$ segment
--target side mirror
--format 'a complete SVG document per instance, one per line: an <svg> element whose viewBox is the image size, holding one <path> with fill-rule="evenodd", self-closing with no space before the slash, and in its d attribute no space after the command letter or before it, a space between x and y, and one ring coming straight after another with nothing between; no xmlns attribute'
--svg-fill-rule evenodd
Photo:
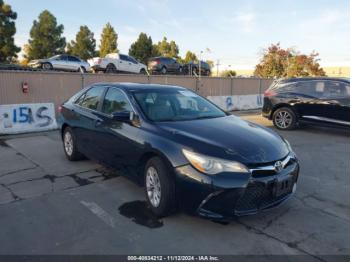
<svg viewBox="0 0 350 262"><path fill-rule="evenodd" d="M112 113L112 118L114 121L125 122L130 122L132 120L134 113L129 111L119 111L121 112L116 112Z"/></svg>

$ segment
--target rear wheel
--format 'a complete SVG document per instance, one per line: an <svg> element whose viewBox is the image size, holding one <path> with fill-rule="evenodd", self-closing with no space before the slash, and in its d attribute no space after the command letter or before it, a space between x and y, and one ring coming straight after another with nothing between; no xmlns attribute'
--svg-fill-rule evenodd
<svg viewBox="0 0 350 262"><path fill-rule="evenodd" d="M276 110L273 115L273 119L272 119L275 126L277 128L281 130L291 130L296 128L297 124L297 120L298 120L296 115L292 109L287 107L283 107Z"/></svg>
<svg viewBox="0 0 350 262"><path fill-rule="evenodd" d="M86 73L87 72L84 66L82 66L78 68L77 71L78 72Z"/></svg>
<svg viewBox="0 0 350 262"><path fill-rule="evenodd" d="M68 160L72 161L76 161L84 159L84 157L77 149L77 144L75 136L72 129L70 127L66 127L64 130L63 135L63 139L64 151Z"/></svg>
<svg viewBox="0 0 350 262"><path fill-rule="evenodd" d="M157 157L153 157L146 163L144 178L145 190L147 201L153 213L159 217L163 217L168 215L175 211L175 205L176 201L175 192L175 183L174 179L171 175L172 173L161 158Z"/></svg>
<svg viewBox="0 0 350 262"><path fill-rule="evenodd" d="M196 67L193 67L192 70L192 75L198 75L197 72L197 71Z"/></svg>
<svg viewBox="0 0 350 262"><path fill-rule="evenodd" d="M112 64L108 64L106 68L106 71L104 72L109 73L116 73L117 72L116 67Z"/></svg>
<svg viewBox="0 0 350 262"><path fill-rule="evenodd" d="M161 72L164 76L167 72L167 71L166 67L162 67Z"/></svg>

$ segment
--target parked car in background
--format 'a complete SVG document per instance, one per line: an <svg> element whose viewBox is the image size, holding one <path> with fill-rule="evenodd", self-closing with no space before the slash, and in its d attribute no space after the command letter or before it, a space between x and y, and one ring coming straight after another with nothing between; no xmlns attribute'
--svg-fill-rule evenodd
<svg viewBox="0 0 350 262"><path fill-rule="evenodd" d="M122 54L116 53L112 53L107 55L103 58L97 57L90 59L88 61L93 71L96 72L115 73L122 72L127 73L146 74L146 65L139 62L134 58L130 56Z"/></svg>
<svg viewBox="0 0 350 262"><path fill-rule="evenodd" d="M85 156L113 168L128 167L128 176L144 186L146 199L152 211L159 217L168 215L180 208L213 219L224 219L242 215L253 214L261 210L272 208L286 201L296 191L299 172L298 161L288 142L272 130L243 120L238 117L226 113L205 98L186 88L175 86L126 83L102 83L92 85L79 92L61 106L58 121L60 126L65 154L70 161L78 160Z"/></svg>
<svg viewBox="0 0 350 262"><path fill-rule="evenodd" d="M85 72L90 70L90 64L85 61L75 56L63 54L59 55L56 55L52 57L47 59L43 59L33 60L28 63L28 67L29 66L33 68L40 68L46 70L52 70L73 71L81 71Z"/></svg>
<svg viewBox="0 0 350 262"><path fill-rule="evenodd" d="M202 75L205 76L209 76L211 73L211 69L209 64L203 61L200 61L200 67L198 62L191 61L190 63L184 64L183 68L184 74L189 75L199 75L199 67Z"/></svg>
<svg viewBox="0 0 350 262"><path fill-rule="evenodd" d="M183 74L183 65L180 63L175 60L177 59L166 57L155 57L148 60L148 70L151 74L155 74L159 73L164 75L169 73L170 74Z"/></svg>
<svg viewBox="0 0 350 262"><path fill-rule="evenodd" d="M279 129L288 130L296 128L299 123L320 124L350 127L350 79L340 78L299 78L283 80L274 82L268 90L264 94L264 103L262 112L263 116L273 121L274 125Z"/></svg>

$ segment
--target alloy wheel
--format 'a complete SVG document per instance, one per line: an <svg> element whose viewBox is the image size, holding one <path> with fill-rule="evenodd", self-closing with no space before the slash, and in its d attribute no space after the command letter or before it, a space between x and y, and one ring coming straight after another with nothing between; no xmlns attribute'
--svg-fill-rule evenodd
<svg viewBox="0 0 350 262"><path fill-rule="evenodd" d="M71 156L73 153L73 140L72 136L70 132L66 132L64 136L64 147L67 154L67 155Z"/></svg>
<svg viewBox="0 0 350 262"><path fill-rule="evenodd" d="M287 128L292 124L293 118L293 117L289 112L285 111L279 111L275 118L275 122L278 127L282 129L286 129Z"/></svg>
<svg viewBox="0 0 350 262"><path fill-rule="evenodd" d="M48 63L44 63L43 65L43 69L46 70L51 70L52 66Z"/></svg>
<svg viewBox="0 0 350 262"><path fill-rule="evenodd" d="M156 169L152 166L151 166L147 169L146 176L146 185L147 195L149 200L153 207L158 207L160 203L161 197L161 185L158 173Z"/></svg>

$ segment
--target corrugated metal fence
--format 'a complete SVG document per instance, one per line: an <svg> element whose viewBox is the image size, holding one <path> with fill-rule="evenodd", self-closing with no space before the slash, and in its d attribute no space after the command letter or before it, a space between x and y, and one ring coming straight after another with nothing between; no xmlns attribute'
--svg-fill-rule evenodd
<svg viewBox="0 0 350 262"><path fill-rule="evenodd" d="M13 71L0 71L0 104L32 103L49 102L53 102L56 106L59 105L83 87L98 82L124 82L149 83L177 85L189 88L204 96L221 96L238 95L261 94L268 88L272 81L271 79L249 78L230 78L208 77L201 77L200 81L197 77L183 76L147 76L141 75L99 74L61 73L63 72L35 72ZM22 91L22 85L25 81L29 86L29 91L26 95Z"/></svg>

